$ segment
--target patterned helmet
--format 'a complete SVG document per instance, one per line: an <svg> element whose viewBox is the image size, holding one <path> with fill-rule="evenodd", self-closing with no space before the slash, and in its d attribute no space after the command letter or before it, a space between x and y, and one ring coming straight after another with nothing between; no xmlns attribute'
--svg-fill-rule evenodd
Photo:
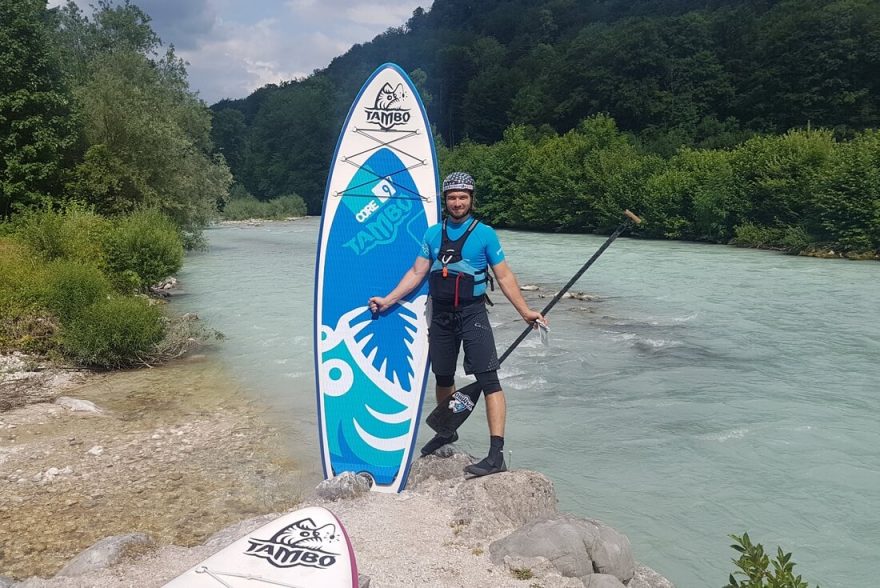
<svg viewBox="0 0 880 588"><path fill-rule="evenodd" d="M442 193L444 194L449 191L454 190L465 190L469 191L473 194L475 190L475 182L472 176L465 172L453 172L444 179L442 186Z"/></svg>

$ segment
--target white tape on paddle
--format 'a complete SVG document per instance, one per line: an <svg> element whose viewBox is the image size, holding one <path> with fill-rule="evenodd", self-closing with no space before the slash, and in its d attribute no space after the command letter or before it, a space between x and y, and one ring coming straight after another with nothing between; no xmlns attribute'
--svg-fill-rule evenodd
<svg viewBox="0 0 880 588"><path fill-rule="evenodd" d="M540 335L541 341L543 345L548 346L549 344L549 333L550 329L546 322L539 320L535 320L535 322L538 326L538 330Z"/></svg>

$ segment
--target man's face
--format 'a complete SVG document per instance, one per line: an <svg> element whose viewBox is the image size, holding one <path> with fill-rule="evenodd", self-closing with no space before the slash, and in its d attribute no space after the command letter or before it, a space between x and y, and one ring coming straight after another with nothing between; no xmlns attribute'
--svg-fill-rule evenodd
<svg viewBox="0 0 880 588"><path fill-rule="evenodd" d="M469 191L461 190L454 190L446 193L445 197L446 207L449 214L452 218L457 220L465 217L470 212L472 197Z"/></svg>

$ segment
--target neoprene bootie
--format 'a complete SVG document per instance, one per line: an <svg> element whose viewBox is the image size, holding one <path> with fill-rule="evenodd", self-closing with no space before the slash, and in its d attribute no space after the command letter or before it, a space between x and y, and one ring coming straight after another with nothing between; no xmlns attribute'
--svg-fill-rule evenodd
<svg viewBox="0 0 880 588"><path fill-rule="evenodd" d="M507 471L506 464L502 456L500 460L493 460L489 457L485 458L478 463L469 465L464 468L465 473L471 474L474 478Z"/></svg>
<svg viewBox="0 0 880 588"><path fill-rule="evenodd" d="M431 440L422 447L421 452L422 457L432 454L440 448L448 444L453 443L459 439L457 432L453 432L452 437L442 436L439 434L435 435Z"/></svg>

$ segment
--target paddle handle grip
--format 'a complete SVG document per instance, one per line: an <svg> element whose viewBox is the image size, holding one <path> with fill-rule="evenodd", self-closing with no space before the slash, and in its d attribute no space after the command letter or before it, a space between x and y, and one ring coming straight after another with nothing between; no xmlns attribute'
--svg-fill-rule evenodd
<svg viewBox="0 0 880 588"><path fill-rule="evenodd" d="M626 209L624 212L625 215L636 224L641 224L642 220L642 219L630 211L631 210Z"/></svg>

